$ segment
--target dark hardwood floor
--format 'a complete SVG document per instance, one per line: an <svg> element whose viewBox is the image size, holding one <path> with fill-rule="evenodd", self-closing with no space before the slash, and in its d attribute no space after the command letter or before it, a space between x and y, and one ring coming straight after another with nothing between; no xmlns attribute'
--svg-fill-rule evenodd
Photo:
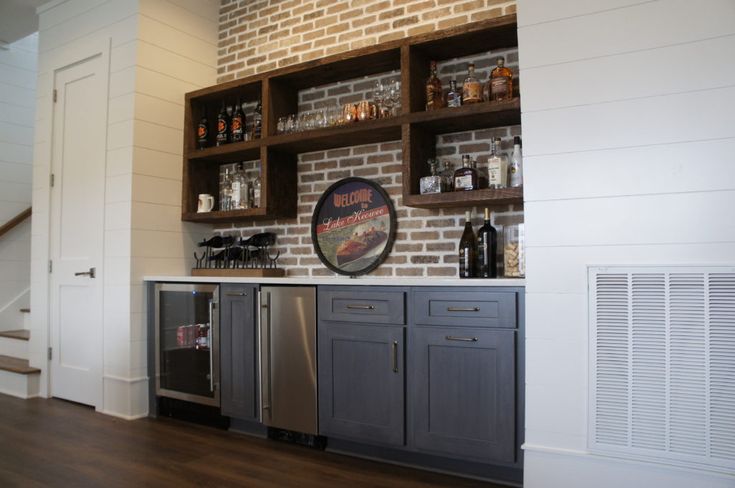
<svg viewBox="0 0 735 488"><path fill-rule="evenodd" d="M0 394L0 487L235 487L408 487L478 487L493 488L498 485L421 471L318 451L303 447L241 435L167 419L127 421L95 413L93 409L59 400L22 400Z"/></svg>

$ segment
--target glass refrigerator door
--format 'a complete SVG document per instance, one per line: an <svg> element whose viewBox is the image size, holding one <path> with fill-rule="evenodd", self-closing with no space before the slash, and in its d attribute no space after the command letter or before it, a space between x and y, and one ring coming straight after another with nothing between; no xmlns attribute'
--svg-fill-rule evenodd
<svg viewBox="0 0 735 488"><path fill-rule="evenodd" d="M157 290L158 376L158 394L201 403L216 404L216 373L215 369L217 348L213 347L216 328L216 313L214 309L217 299L217 287L213 285L193 285L161 284Z"/></svg>

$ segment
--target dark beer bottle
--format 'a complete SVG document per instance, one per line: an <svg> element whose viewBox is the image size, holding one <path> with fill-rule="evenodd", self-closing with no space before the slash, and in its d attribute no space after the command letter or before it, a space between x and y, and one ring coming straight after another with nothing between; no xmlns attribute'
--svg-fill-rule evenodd
<svg viewBox="0 0 735 488"><path fill-rule="evenodd" d="M220 146L229 142L229 132L230 122L229 117L227 113L224 100L217 118L217 124L216 145Z"/></svg>
<svg viewBox="0 0 735 488"><path fill-rule="evenodd" d="M239 99L238 100L233 113L230 126L231 138L231 142L240 142L244 140L244 135L245 117L242 111L241 106Z"/></svg>
<svg viewBox="0 0 735 488"><path fill-rule="evenodd" d="M199 149L203 149L207 147L208 143L208 121L205 115L200 120L197 129L197 145Z"/></svg>

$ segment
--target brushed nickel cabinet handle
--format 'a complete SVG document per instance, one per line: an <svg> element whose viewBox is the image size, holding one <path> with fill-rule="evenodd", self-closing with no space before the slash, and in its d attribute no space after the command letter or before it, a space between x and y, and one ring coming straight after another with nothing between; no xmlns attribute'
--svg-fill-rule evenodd
<svg viewBox="0 0 735 488"><path fill-rule="evenodd" d="M245 292L226 292L225 295L227 296L234 297L238 297L247 296L247 293Z"/></svg>
<svg viewBox="0 0 735 488"><path fill-rule="evenodd" d="M399 372L398 367L398 343L397 341L393 341L392 346L392 369L394 373L398 373Z"/></svg>
<svg viewBox="0 0 735 488"><path fill-rule="evenodd" d="M376 306L371 305L351 304L350 304L346 306L347 309L351 309L370 310L374 310Z"/></svg>
<svg viewBox="0 0 735 488"><path fill-rule="evenodd" d="M96 269L95 267L91 267L88 271L84 272L76 272L75 271L74 276L88 276L93 279L96 277Z"/></svg>
<svg viewBox="0 0 735 488"><path fill-rule="evenodd" d="M450 336L446 336L446 340L452 341L471 342L477 342L479 338L475 337L464 337Z"/></svg>
<svg viewBox="0 0 735 488"><path fill-rule="evenodd" d="M480 311L480 307L447 307L447 311L450 312L478 312Z"/></svg>

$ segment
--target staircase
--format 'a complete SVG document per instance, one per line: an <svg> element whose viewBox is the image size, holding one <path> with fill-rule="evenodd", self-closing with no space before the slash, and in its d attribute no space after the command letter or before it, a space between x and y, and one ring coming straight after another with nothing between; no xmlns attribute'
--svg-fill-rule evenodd
<svg viewBox="0 0 735 488"><path fill-rule="evenodd" d="M38 396L39 388L40 369L29 366L28 355L28 345L30 337L30 331L25 329L0 331L0 393L26 399ZM30 313L30 309L20 309L26 316Z"/></svg>

